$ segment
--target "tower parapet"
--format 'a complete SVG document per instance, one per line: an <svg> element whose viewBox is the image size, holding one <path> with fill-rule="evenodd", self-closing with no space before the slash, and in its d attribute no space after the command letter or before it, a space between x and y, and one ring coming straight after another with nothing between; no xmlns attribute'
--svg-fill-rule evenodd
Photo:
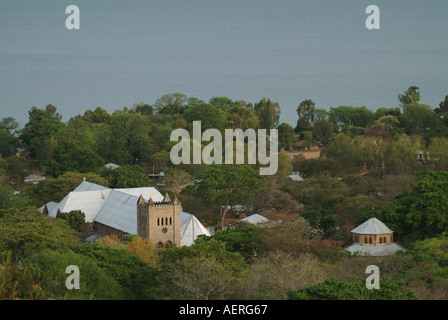
<svg viewBox="0 0 448 320"><path fill-rule="evenodd" d="M151 197L148 202L141 196L140 197L137 203L137 233L143 238L149 238L156 244L164 244L168 242L173 243L180 247L181 234L180 227L180 213L182 209L181 203L176 196L173 202L172 202L166 193L164 200L160 202L154 202Z"/></svg>

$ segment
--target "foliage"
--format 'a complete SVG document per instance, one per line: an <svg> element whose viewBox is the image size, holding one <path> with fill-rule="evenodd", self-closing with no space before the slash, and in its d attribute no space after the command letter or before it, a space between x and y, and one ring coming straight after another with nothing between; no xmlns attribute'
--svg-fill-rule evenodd
<svg viewBox="0 0 448 320"><path fill-rule="evenodd" d="M107 180L97 174L89 173L67 172L55 179L47 179L32 187L27 190L30 195L35 198L40 205L44 205L50 201L59 202L69 193L85 180L94 183L105 186L107 185Z"/></svg>
<svg viewBox="0 0 448 320"><path fill-rule="evenodd" d="M25 126L20 135L21 142L28 148L31 157L40 159L41 157L40 151L45 141L47 141L52 137L57 138L59 133L64 126L65 125L61 122L62 116L56 112L57 108L50 104L45 107L45 110L39 109L33 106L29 112L29 121Z"/></svg>
<svg viewBox="0 0 448 320"><path fill-rule="evenodd" d="M0 211L0 251L5 250L11 250L14 254L25 255L44 249L59 250L79 244L79 241L74 230L63 220L57 219L51 219L41 213L35 208L31 208L18 209L14 208Z"/></svg>
<svg viewBox="0 0 448 320"><path fill-rule="evenodd" d="M288 294L288 300L416 300L417 298L414 292L404 289L401 282L394 282L385 277L381 277L380 285L380 289L372 289L370 290L366 288L366 280L361 278L353 278L346 282L342 282L335 279L327 279L318 285L295 291L290 291Z"/></svg>
<svg viewBox="0 0 448 320"><path fill-rule="evenodd" d="M186 186L193 184L193 176L189 173L183 170L175 168L171 169L166 173L164 177L164 181L167 187L168 188L173 191L177 193L182 191Z"/></svg>
<svg viewBox="0 0 448 320"><path fill-rule="evenodd" d="M174 247L176 246L168 246L162 253L162 258L161 262L167 267L180 261L184 258L201 257L211 258L221 263L223 263L235 273L241 272L247 268L247 266L244 262L243 256L238 252L234 252L227 250L226 243L215 239L211 239L208 241L200 241L190 246Z"/></svg>
<svg viewBox="0 0 448 320"><path fill-rule="evenodd" d="M86 244L74 247L73 251L85 257L89 257L95 260L98 266L106 271L106 274L117 280L120 285L124 288L124 296L128 299L153 299L158 284L157 275L157 270L151 267L138 256L125 250L111 248L99 245Z"/></svg>
<svg viewBox="0 0 448 320"><path fill-rule="evenodd" d="M146 187L152 185L152 181L150 178L140 166L132 165L127 165L114 169L102 170L101 176L109 182L108 185L111 188L127 188Z"/></svg>
<svg viewBox="0 0 448 320"><path fill-rule="evenodd" d="M62 219L67 221L70 226L75 230L79 232L82 231L83 228L85 224L85 214L79 210L73 210L67 213L63 212L58 215L58 218Z"/></svg>
<svg viewBox="0 0 448 320"><path fill-rule="evenodd" d="M125 298L124 292L117 281L103 269L98 266L95 258L82 255L69 250L58 252L46 249L31 256L30 261L40 271L41 277L41 286L47 296L54 299L75 300L90 300L94 299L99 300L116 300ZM70 276L66 272L66 268L71 265L78 266L80 275L79 282L80 288L75 290L68 290L66 287L66 279Z"/></svg>
<svg viewBox="0 0 448 320"><path fill-rule="evenodd" d="M197 172L194 188L195 194L205 201L216 206L219 206L221 210L221 226L222 228L227 211L228 206L237 202L247 204L251 199L257 190L263 186L263 177L254 169L248 165L209 165Z"/></svg>
<svg viewBox="0 0 448 320"><path fill-rule="evenodd" d="M259 102L254 104L254 110L259 119L259 128L264 129L271 129L277 127L279 120L281 111L278 103L274 102L269 99L262 98Z"/></svg>
<svg viewBox="0 0 448 320"><path fill-rule="evenodd" d="M317 284L325 279L325 274L318 261L313 255L303 254L297 256L280 251L275 250L264 255L255 257L239 283L240 295L248 299L279 300L283 300L287 299L289 290L296 290Z"/></svg>
<svg viewBox="0 0 448 320"><path fill-rule="evenodd" d="M445 209L448 205L448 172L438 172L431 170L425 170L417 174L418 183L412 186L412 191L404 190L394 201L377 211L378 218L385 223L399 236L404 237L408 237L412 240L416 240L434 236L448 231L448 217Z"/></svg>
<svg viewBox="0 0 448 320"><path fill-rule="evenodd" d="M19 300L23 299L36 300L45 299L45 295L40 284L40 276L33 266L26 261L18 261L11 256L10 252L4 251L6 252L0 252L0 300Z"/></svg>
<svg viewBox="0 0 448 320"><path fill-rule="evenodd" d="M219 241L225 243L225 247L227 251L233 252L237 252L247 259L252 257L256 253L257 247L256 240L257 236L257 232L253 232L255 227L249 226L245 226L247 227L231 229L230 231L220 232L210 237L204 236L200 236L196 239L195 244L200 244L214 239Z"/></svg>

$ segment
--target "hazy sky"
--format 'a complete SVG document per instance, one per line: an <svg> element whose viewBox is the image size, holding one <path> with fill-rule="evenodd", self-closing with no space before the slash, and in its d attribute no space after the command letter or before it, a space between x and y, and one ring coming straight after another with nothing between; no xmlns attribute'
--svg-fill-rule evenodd
<svg viewBox="0 0 448 320"><path fill-rule="evenodd" d="M436 107L448 93L448 0L396 0L380 1L348 0L317 0L309 1L287 0L160 0L122 1L0 0L0 118L13 116L23 125L27 122L29 109L33 106L43 108L50 103L57 107L64 120L100 106L111 112L138 102L153 103L164 94L178 92L207 101L213 96L225 96L235 100L257 102L264 97L278 102L282 110L281 121L295 125L297 120L296 109L301 100L314 99L316 107L327 109L338 105L365 106L373 110L379 107L398 107L398 95L412 85L420 86L422 97L421 102ZM365 26L366 6L376 4L380 10L380 30L368 30ZM72 3L80 8L80 30L67 30L65 8Z"/></svg>

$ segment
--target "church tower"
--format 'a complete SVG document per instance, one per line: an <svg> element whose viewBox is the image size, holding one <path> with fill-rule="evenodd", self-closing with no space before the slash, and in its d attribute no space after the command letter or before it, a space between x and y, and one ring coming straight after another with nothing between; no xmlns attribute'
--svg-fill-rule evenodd
<svg viewBox="0 0 448 320"><path fill-rule="evenodd" d="M168 242L174 243L180 248L181 238L181 230L180 213L182 210L181 204L177 197L172 202L167 193L162 202L155 202L150 198L147 203L142 196L140 196L137 205L137 233L143 238L148 238L158 245L163 245Z"/></svg>

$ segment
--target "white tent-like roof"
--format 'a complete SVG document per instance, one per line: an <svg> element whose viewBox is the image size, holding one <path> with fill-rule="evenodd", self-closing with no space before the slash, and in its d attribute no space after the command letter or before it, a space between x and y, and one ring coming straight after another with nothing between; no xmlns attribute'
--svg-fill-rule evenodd
<svg viewBox="0 0 448 320"><path fill-rule="evenodd" d="M241 221L247 222L253 224L261 224L269 222L270 220L267 218L258 214L254 214L242 219Z"/></svg>
<svg viewBox="0 0 448 320"><path fill-rule="evenodd" d="M181 246L188 246L192 245L198 236L201 235L211 236L210 232L205 228L197 218L193 215L185 212L181 212L180 216L181 220Z"/></svg>
<svg viewBox="0 0 448 320"><path fill-rule="evenodd" d="M370 219L366 221L351 231L352 233L361 234L390 234L394 232L388 228L384 223L379 220L375 218L370 218Z"/></svg>
<svg viewBox="0 0 448 320"><path fill-rule="evenodd" d="M345 249L349 251L353 254L357 253L362 256L385 256L392 255L401 250L406 252L406 249L396 243L392 243L379 245L373 245L357 243L353 243L353 244Z"/></svg>

